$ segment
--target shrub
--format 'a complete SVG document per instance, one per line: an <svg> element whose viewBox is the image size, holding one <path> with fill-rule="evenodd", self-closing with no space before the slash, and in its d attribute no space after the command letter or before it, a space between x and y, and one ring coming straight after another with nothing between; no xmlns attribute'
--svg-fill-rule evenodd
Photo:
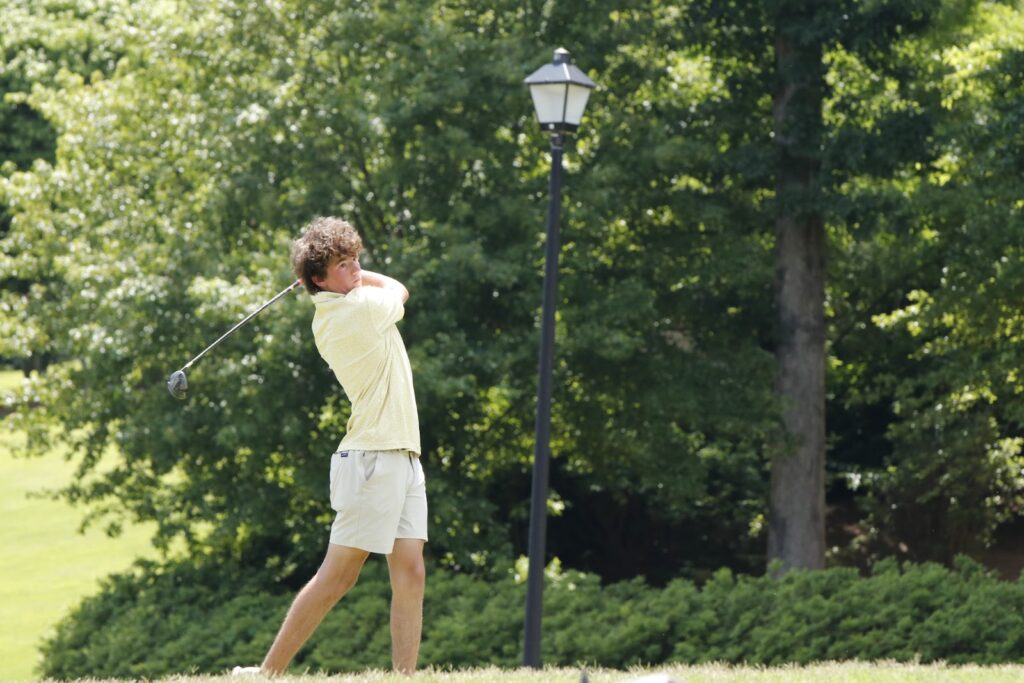
<svg viewBox="0 0 1024 683"><path fill-rule="evenodd" d="M766 665L836 660L946 661L953 664L1011 662L1024 662L1024 582L1010 583L1000 581L970 559L958 558L953 571L936 564L899 565L893 560L880 562L868 579L849 569L789 573L780 579L737 577L726 571L719 572L703 587L692 619L679 621L674 650L668 660L691 663L717 661Z"/></svg>
<svg viewBox="0 0 1024 683"><path fill-rule="evenodd" d="M723 569L702 587L680 579L658 590L637 579L602 587L597 577L572 571L549 578L546 588L542 648L546 664L626 668L638 664L722 662L772 665L837 660L887 660L986 664L1024 661L1024 582L1001 582L973 561L960 558L952 570L932 564L898 566L893 560L879 563L869 578L849 569L789 573L780 578L737 576ZM294 595L256 575L240 581L238 568L177 564L166 566L142 563L132 572L108 578L99 594L86 600L64 620L44 647L43 675L54 678L99 677L155 677L184 672L218 673L234 665L260 662ZM436 570L429 573L420 663L439 667L516 666L521 662L525 587L510 580L492 581ZM330 614L294 662L295 669L349 671L390 666L389 587L384 562L370 561L356 586Z"/></svg>
<svg viewBox="0 0 1024 683"><path fill-rule="evenodd" d="M178 563L162 566L149 562L138 562L132 571L107 577L97 595L87 598L59 624L54 635L43 644L42 674L47 678L68 679L86 677L155 678L171 672L220 672L242 661L260 661L274 636L274 625L267 622L269 618L281 619L288 597L264 593L256 581L239 581L237 572L221 571L220 567Z"/></svg>

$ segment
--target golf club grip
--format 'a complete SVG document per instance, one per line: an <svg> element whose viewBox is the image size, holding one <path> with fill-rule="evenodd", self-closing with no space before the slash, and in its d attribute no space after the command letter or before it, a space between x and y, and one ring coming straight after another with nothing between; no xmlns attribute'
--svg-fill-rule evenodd
<svg viewBox="0 0 1024 683"><path fill-rule="evenodd" d="M301 284L301 279L298 279L291 284L235 325L185 365L181 370L185 370L189 368L217 345L258 314L295 288Z"/></svg>

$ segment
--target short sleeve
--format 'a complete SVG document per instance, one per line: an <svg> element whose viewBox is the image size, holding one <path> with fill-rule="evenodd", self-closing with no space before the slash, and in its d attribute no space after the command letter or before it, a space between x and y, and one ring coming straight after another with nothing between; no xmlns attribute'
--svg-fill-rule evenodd
<svg viewBox="0 0 1024 683"><path fill-rule="evenodd" d="M360 296L365 302L371 323L378 333L382 333L389 326L401 320L404 316L404 306L400 295L396 292L379 287L363 286L359 288Z"/></svg>

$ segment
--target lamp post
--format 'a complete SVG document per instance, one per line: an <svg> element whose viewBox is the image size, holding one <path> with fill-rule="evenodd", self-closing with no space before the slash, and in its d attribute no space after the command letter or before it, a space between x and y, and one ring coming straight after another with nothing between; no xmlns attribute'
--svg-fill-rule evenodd
<svg viewBox="0 0 1024 683"><path fill-rule="evenodd" d="M554 53L553 61L534 72L523 81L529 88L541 128L550 134L552 164L550 180L541 335L539 358L539 376L528 551L529 561L524 636L524 666L537 668L541 666L540 647L546 531L546 508L550 455L550 429L555 317L559 252L560 183L562 167L563 136L576 131L595 83L571 62L569 52L559 47Z"/></svg>

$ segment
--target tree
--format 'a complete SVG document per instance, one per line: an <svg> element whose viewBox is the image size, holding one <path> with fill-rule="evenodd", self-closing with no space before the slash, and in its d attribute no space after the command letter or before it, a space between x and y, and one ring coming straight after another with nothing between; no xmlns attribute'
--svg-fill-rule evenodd
<svg viewBox="0 0 1024 683"><path fill-rule="evenodd" d="M600 84L567 161L553 443L550 550L566 563L613 579L642 573L657 582L726 565L748 573L762 570L773 454L801 441L786 434L785 403L772 394L783 337L773 309L773 255L793 228L814 236L820 221L831 260L823 301L833 455L823 484L831 501L848 494L869 506L852 520L889 525L884 505L930 503L909 485L928 463L928 446L909 437L928 410L920 382L966 378L966 366L935 375L903 321L904 283L938 295L941 255L970 243L950 229L935 246L926 230L968 207L989 207L978 190L985 173L943 161L965 185L959 208L916 185L967 130L975 103L1010 127L1013 113L993 105L994 80L954 107L941 104L964 88L941 45L965 23L952 4L880 3L819 8L787 3L586 3L604 22L578 21L574 4L411 2L351 6L328 2L218 0L169 15L163 3L135 3L118 68L101 80L65 74L27 99L60 134L56 157L0 181L0 193L13 214L1 270L35 283L24 296L4 296L7 332L24 347L52 348L63 361L29 386L11 423L30 429L35 449L57 439L72 448L82 476L65 494L115 525L122 516L157 521L161 545L181 537L198 557L230 556L296 582L319 560L326 521L323 462L344 430L348 404L308 343L308 304L300 297L260 317L193 370L191 401L174 404L163 389L168 373L290 279L284 255L297 228L314 214L345 214L364 232L369 262L402 278L414 294L402 328L415 369L432 506L432 553L446 568L489 572L525 550L547 158L521 79L563 44ZM801 57L783 77L812 86L773 118L777 21ZM936 311L978 321L997 319L945 292ZM970 479L964 489L984 498L1017 457L1000 455L992 476ZM1009 502L982 508L985 523L1013 513ZM781 158L803 170L779 174L780 143L793 143ZM982 436L1004 439L1014 437L1009 421ZM112 445L120 457L111 469L96 466ZM1011 237L1004 222L981 252ZM859 473L872 493L846 489ZM962 358L980 341L964 331ZM856 446L882 443L882 456ZM820 501L820 488L797 491Z"/></svg>
<svg viewBox="0 0 1024 683"><path fill-rule="evenodd" d="M70 3L59 1L4 0L0 5L0 168L4 174L28 170L36 160L53 163L58 132L27 101L33 86L54 86L60 71L66 71L92 79L99 79L111 73L130 39L124 31L130 5L126 0L103 0L87 3ZM23 316L8 316L0 309L0 358L20 361L26 373L44 368L49 349L38 328ZM0 279L0 288L8 290L16 301L26 295L34 279L45 275L8 269L8 276ZM6 206L0 202L0 239L10 230L11 216Z"/></svg>
<svg viewBox="0 0 1024 683"><path fill-rule="evenodd" d="M93 83L69 76L30 100L63 135L56 162L10 176L1 188L16 217L5 247L12 267L47 275L14 311L68 360L33 384L19 419L42 447L56 437L78 452L81 478L64 495L91 504L96 514L158 520L161 544L182 536L196 553L228 552L277 567L283 577L315 563L324 520L319 455L333 449L348 414L331 378L303 342L305 306L279 306L192 371L193 399L171 405L162 386L167 373L283 282L282 255L296 226L315 213L343 213L363 229L370 257L428 296L429 306L411 305L403 331L416 369L435 525L433 552L449 567L486 568L517 550L528 481L544 190L547 166L521 79L554 41L578 40L580 64L610 67L609 92L625 109L594 108L594 125L578 142L583 168L573 167L567 205L560 406L556 421L556 500L568 501L567 523L593 515L598 525L559 526L564 543L554 551L616 577L658 566L663 579L676 573L694 537L716 550L701 562L718 564L755 542L746 531L762 500L757 445L769 419L767 383L746 383L751 376L770 377L770 359L742 330L744 290L756 273L721 265L764 250L724 217L750 212L727 196L701 204L719 171L711 129L689 142L671 139L678 113L698 128L707 111L726 110L699 55L673 51L668 72L642 63L658 40L674 35L672 8L618 14L607 31L592 34L569 22L566 35L536 35L543 8L510 3L479 10L415 3L372 11L310 2L257 7L226 0L173 16L139 14L133 28L139 40L110 78ZM695 151L703 165L667 199L657 198L666 168ZM638 69L710 100L697 112L633 76ZM615 549L640 548L628 526L651 521L664 537L630 564ZM619 142L635 132L649 142L645 159L633 158ZM111 443L125 458L102 473L94 466ZM665 111L651 120L638 102L652 96ZM729 515L716 515L719 500L729 500ZM637 39L649 28L657 37L648 45ZM260 493L239 502L238 487Z"/></svg>
<svg viewBox="0 0 1024 683"><path fill-rule="evenodd" d="M915 71L916 87L882 97L880 91L863 99L873 109L886 100L880 121L928 121L927 129L916 134L904 126L902 164L887 171L890 181L857 191L858 202L878 217L861 213L852 220L872 222L874 238L860 247L860 258L844 263L836 305L858 309L859 329L849 325L835 353L842 362L836 374L852 415L876 415L876 433L884 436L884 450L850 470L857 488L865 491L865 532L855 546L856 554L871 556L892 553L915 559L949 562L956 553L981 553L1001 524L1020 518L1020 412L1015 369L1019 363L1015 299L1019 290L1020 216L1014 178L1020 167L1020 134L1014 122L1022 99L1019 74L1021 25L1020 11L988 2L940 42L923 36L913 44L904 68ZM845 73L862 70L862 65L846 64ZM844 444L843 454L849 463L852 448ZM870 261L889 264L884 272Z"/></svg>
<svg viewBox="0 0 1024 683"><path fill-rule="evenodd" d="M826 479L825 371L826 363L826 303L831 288L825 278L825 254L831 240L841 237L833 253L839 263L858 254L858 244L874 239L871 233L843 223L844 211L860 199L851 180L865 171L850 142L873 145L868 160L880 181L923 148L916 142L925 139L936 123L926 101L924 114L905 110L885 111L881 122L857 103L856 93L847 94L837 69L849 55L900 88L914 89L913 78L929 76L909 65L919 56L932 54L943 37L952 37L967 20L976 2L807 3L803 2L721 3L710 0L688 6L692 39L721 61L743 59L761 79L731 84L735 94L745 85L774 93L774 145L778 151L776 165L766 175L774 179L773 208L761 214L775 221L777 325L773 345L778 362L777 390L788 438L773 458L769 557L781 559L784 567L818 567L825 563L825 489L834 485ZM752 191L767 194L763 175L747 175ZM831 111L844 112L842 117L831 117ZM831 109L826 123L824 103ZM839 327L858 322L837 322ZM756 108L744 110L748 118ZM766 58L773 53L774 65Z"/></svg>
<svg viewBox="0 0 1024 683"><path fill-rule="evenodd" d="M783 419L794 453L781 452L772 463L768 545L768 558L781 560L784 568L823 569L825 558L825 241L823 218L814 200L820 192L819 174L824 87L823 36L814 27L828 12L816 2L779 2L775 13L775 53L778 82L773 101L774 137L778 150L776 194L779 207L776 219L775 286L778 322L777 363L777 392L784 403Z"/></svg>

